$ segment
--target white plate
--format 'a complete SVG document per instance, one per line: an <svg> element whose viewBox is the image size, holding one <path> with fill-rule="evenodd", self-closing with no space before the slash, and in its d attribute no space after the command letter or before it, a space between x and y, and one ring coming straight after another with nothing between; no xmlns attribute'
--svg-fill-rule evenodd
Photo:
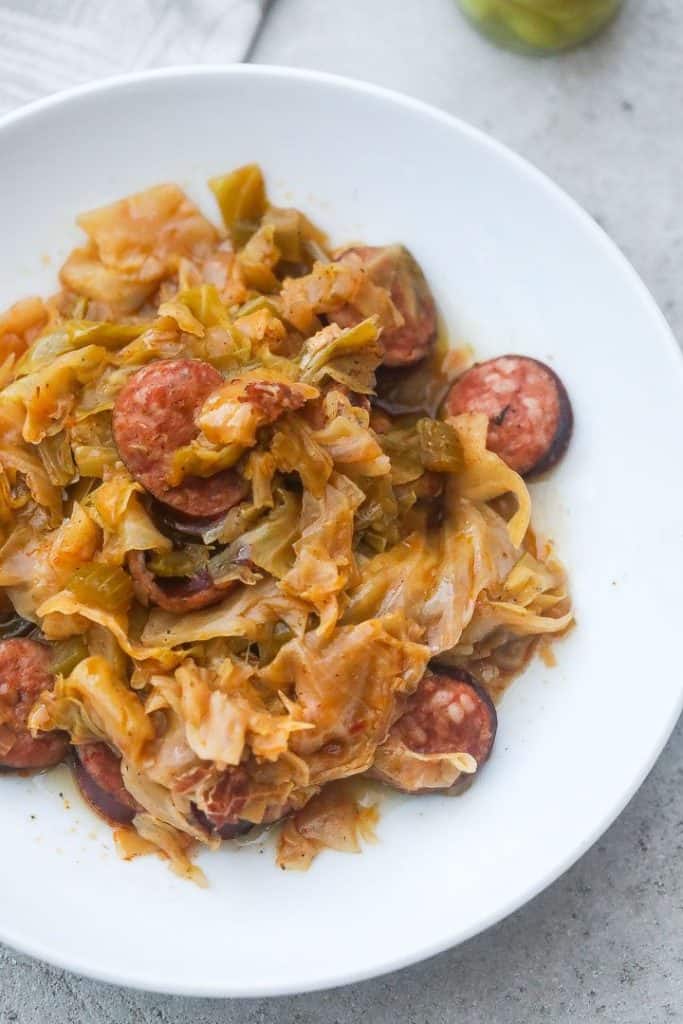
<svg viewBox="0 0 683 1024"><path fill-rule="evenodd" d="M577 429L568 456L551 478L532 487L537 521L554 536L570 570L579 627L558 648L557 668L534 664L502 700L497 750L476 785L463 798L419 797L386 801L377 844L357 857L324 853L308 874L281 873L258 847L204 855L201 861L212 885L205 891L175 879L155 857L124 864L116 860L108 833L73 796L64 773L31 780L0 778L0 937L45 960L109 981L181 994L259 995L302 991L361 979L416 961L471 936L520 906L565 870L609 825L645 777L672 729L681 705L681 673L669 656L680 630L680 581L683 573L680 423L683 366L672 335L640 280L599 228L547 179L492 140L434 109L373 87L295 70L238 66L220 69L168 70L82 88L28 107L0 124L1 303L55 286L55 269L79 236L72 222L78 212L160 181L180 181L214 214L204 179L248 160L262 163L275 201L302 206L338 240L405 241L422 262L454 339L471 341L482 355L521 351L549 361L563 377L574 402Z"/></svg>

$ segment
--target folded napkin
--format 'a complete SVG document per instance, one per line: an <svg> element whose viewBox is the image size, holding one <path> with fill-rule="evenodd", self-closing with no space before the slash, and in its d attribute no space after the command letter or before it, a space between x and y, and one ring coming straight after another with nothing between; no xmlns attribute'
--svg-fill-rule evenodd
<svg viewBox="0 0 683 1024"><path fill-rule="evenodd" d="M260 23L267 0L0 0L0 113L55 91L86 81L136 69L192 63L227 63L243 59Z"/></svg>

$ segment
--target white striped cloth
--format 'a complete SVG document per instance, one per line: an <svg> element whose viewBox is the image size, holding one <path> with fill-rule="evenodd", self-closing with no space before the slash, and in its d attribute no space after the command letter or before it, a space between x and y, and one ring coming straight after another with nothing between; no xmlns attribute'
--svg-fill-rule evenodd
<svg viewBox="0 0 683 1024"><path fill-rule="evenodd" d="M65 87L116 73L152 67L193 63L222 63L238 61L245 56L260 22L266 0L0 0L0 113Z"/></svg>

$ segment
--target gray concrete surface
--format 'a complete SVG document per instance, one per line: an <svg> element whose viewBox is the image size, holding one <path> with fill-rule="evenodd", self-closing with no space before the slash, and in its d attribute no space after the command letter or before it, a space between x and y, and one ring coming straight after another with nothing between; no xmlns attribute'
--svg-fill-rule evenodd
<svg viewBox="0 0 683 1024"><path fill-rule="evenodd" d="M524 1024L598 1021L607 1024L659 1024L683 1018L683 911L683 728L680 724L656 767L625 812L592 850L556 884L509 919L453 951L398 974L348 988L287 999L234 1002L169 998L117 989L77 978L0 947L0 1024L129 1024L215 1024L219 1022L321 1024L404 1022L408 1024ZM679 0L628 0L622 16L597 43L561 58L531 60L500 53L474 35L448 0L277 0L254 50L255 61L314 67L369 79L428 100L482 127L523 154L556 179L590 211L629 256L681 337L683 325L681 178L683 159L683 6ZM655 700L656 680L646 681Z"/></svg>

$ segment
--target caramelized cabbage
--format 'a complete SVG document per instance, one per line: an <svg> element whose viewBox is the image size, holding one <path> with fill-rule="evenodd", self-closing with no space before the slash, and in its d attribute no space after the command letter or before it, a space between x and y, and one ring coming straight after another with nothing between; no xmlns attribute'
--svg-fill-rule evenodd
<svg viewBox="0 0 683 1024"><path fill-rule="evenodd" d="M44 439L38 446L38 452L50 482L58 487L64 487L76 480L76 470L70 445L65 431Z"/></svg>
<svg viewBox="0 0 683 1024"><path fill-rule="evenodd" d="M291 686L304 720L315 727L294 737L292 747L309 765L311 783L317 785L364 771L371 765L377 746L385 737L394 716L395 694L415 689L431 655L428 648L414 639L421 632L401 615L392 615L338 628L329 638L319 632L310 632L285 644L271 663L260 671L260 678L281 690Z"/></svg>
<svg viewBox="0 0 683 1024"><path fill-rule="evenodd" d="M49 558L50 564L62 583L75 571L80 567L89 565L97 550L101 540L101 529L85 508L78 502L74 502L70 516L64 520L59 528L50 538Z"/></svg>
<svg viewBox="0 0 683 1024"><path fill-rule="evenodd" d="M238 255L238 260L245 280L250 287L266 294L277 291L279 287L279 282L274 270L280 260L281 254L274 240L275 230L273 224L263 224L253 233Z"/></svg>
<svg viewBox="0 0 683 1024"><path fill-rule="evenodd" d="M99 563L94 563L75 570L67 582L67 587L78 601L88 604L92 604L113 612L128 610L133 596L133 585L130 577L120 566L109 566Z"/></svg>
<svg viewBox="0 0 683 1024"><path fill-rule="evenodd" d="M89 495L89 505L96 520L104 532L102 555L104 560L111 563L121 565L129 551L157 550L161 552L170 551L172 542L158 530L140 500L141 488L124 471L114 473Z"/></svg>
<svg viewBox="0 0 683 1024"><path fill-rule="evenodd" d="M141 335L150 325L144 322L133 324L127 324L107 322L94 322L73 319L53 326L49 332L40 335L17 364L16 375L21 377L34 373L51 365L56 358L70 352L92 345L114 350L120 349Z"/></svg>
<svg viewBox="0 0 683 1024"><path fill-rule="evenodd" d="M244 477L252 483L252 505L257 509L272 507L274 503L273 492L273 480L277 467L275 459L271 452L263 451L252 451L247 458L242 472Z"/></svg>
<svg viewBox="0 0 683 1024"><path fill-rule="evenodd" d="M60 488L51 482L39 456L33 449L17 444L8 443L0 446L0 464L7 473L11 473L21 481L23 477L29 495L36 504L46 510L51 525L58 525L62 516L62 493ZM25 500L18 494L13 502L16 507L21 507ZM17 486L14 491L20 491Z"/></svg>
<svg viewBox="0 0 683 1024"><path fill-rule="evenodd" d="M353 406L345 394L334 388L324 397L323 410L326 424L312 434L313 439L323 450L327 452L339 470L355 477L375 477L391 473L391 464L389 459L384 453L374 432L369 427L369 413L363 408Z"/></svg>
<svg viewBox="0 0 683 1024"><path fill-rule="evenodd" d="M106 349L96 345L87 345L58 356L42 369L32 372L8 385L0 393L0 409L10 409L14 407L22 418L22 435L25 441L36 444L46 436L58 433L63 428L66 418L74 406L80 386L98 375L106 357Z"/></svg>
<svg viewBox="0 0 683 1024"><path fill-rule="evenodd" d="M342 783L334 783L327 786L299 811L285 822L278 841L277 862L281 868L292 870L307 870L315 856L324 849L332 849L340 852L361 853L361 840L372 843L376 841L375 829L379 815L377 805L366 805L357 801L349 790Z"/></svg>
<svg viewBox="0 0 683 1024"><path fill-rule="evenodd" d="M158 282L154 280L140 280L135 275L125 274L101 263L96 244L90 244L84 247L74 249L60 270L60 280L65 287L98 305L100 313L112 317L127 316L138 310L154 291Z"/></svg>
<svg viewBox="0 0 683 1024"><path fill-rule="evenodd" d="M249 681L249 674L233 663L230 659L226 659L218 671L200 668L191 661L186 662L174 672L181 692L180 711L184 722L188 744L200 760L213 762L219 771L230 765L240 765L247 744L256 757L275 762L287 749L292 734L312 727L297 718L295 706L288 710L283 706L280 713L274 714L266 707L257 690Z"/></svg>
<svg viewBox="0 0 683 1024"><path fill-rule="evenodd" d="M406 746L401 739L390 734L389 739L378 748L374 764L375 769L395 781L403 792L420 792L426 790L449 790L463 774L473 774L477 769L477 761L467 752L447 752L428 754L417 752Z"/></svg>
<svg viewBox="0 0 683 1024"><path fill-rule="evenodd" d="M321 634L330 635L339 617L339 602L341 593L358 579L358 572L352 548L355 510L364 500L364 493L344 476L333 475L319 500L308 492L304 493L298 530L299 538L292 546L296 557L293 565L281 581L281 587L285 592L309 602L318 614Z"/></svg>
<svg viewBox="0 0 683 1024"><path fill-rule="evenodd" d="M117 848L122 859L129 859L133 856L154 852L168 860L171 868L178 876L194 883L202 888L206 888L208 884L202 869L192 862L193 842L189 841L186 833L188 826L186 822L183 823L183 831L174 828L151 814L136 814L133 825L139 841L135 844L123 838L130 830L118 829L114 833L119 836Z"/></svg>
<svg viewBox="0 0 683 1024"><path fill-rule="evenodd" d="M43 300L37 297L30 297L14 303L10 308L0 315L0 358L4 359L9 355L20 355L31 342L33 338L45 325L49 317L50 312Z"/></svg>
<svg viewBox="0 0 683 1024"><path fill-rule="evenodd" d="M486 436L488 428L488 419L484 414L461 414L447 420L456 432L462 447L464 468L454 479L458 495L479 502L486 502L507 493L513 494L517 500L517 510L509 521L508 528L511 542L517 547L521 545L530 524L531 504L528 491L521 477L498 456L486 448Z"/></svg>
<svg viewBox="0 0 683 1024"><path fill-rule="evenodd" d="M305 489L315 497L321 497L327 482L333 470L333 460L327 452L315 439L315 434L307 424L294 415L286 415L279 421L272 440L270 450L277 467L281 472L298 474Z"/></svg>
<svg viewBox="0 0 683 1024"><path fill-rule="evenodd" d="M383 357L383 351L379 338L378 320L376 316L371 316L357 325L345 330L340 329L335 323L321 329L306 342L300 356L301 378L316 384L328 377L361 394L372 394L375 386L375 372Z"/></svg>
<svg viewBox="0 0 683 1024"><path fill-rule="evenodd" d="M100 260L105 266L123 274L134 275L138 281L157 281L170 271L177 269L179 258L207 255L218 239L215 229L177 185L158 186L79 216L78 222L95 246Z"/></svg>
<svg viewBox="0 0 683 1024"><path fill-rule="evenodd" d="M295 561L295 543L301 534L301 503L297 496L286 490L278 490L277 501L273 508L253 526L236 538L228 548L228 556L233 559L245 559L264 570L277 579L281 579L289 573Z"/></svg>
<svg viewBox="0 0 683 1024"><path fill-rule="evenodd" d="M364 284L365 275L361 266L351 266L341 263L324 263L316 262L310 274L296 278L288 278L284 281L280 295L282 314L291 324L304 333L311 333L316 327L316 319L318 315L331 312L352 301Z"/></svg>
<svg viewBox="0 0 683 1024"><path fill-rule="evenodd" d="M265 187L262 172L257 164L249 164L235 170L230 173L210 180L209 184L216 197L225 227L236 245L242 245L254 230L266 208L266 200Z"/></svg>
<svg viewBox="0 0 683 1024"><path fill-rule="evenodd" d="M131 691L125 681L116 675L106 660L96 656L83 659L67 677L58 677L53 690L44 692L34 707L29 720L29 727L34 733L58 729L68 732L73 742L80 743L96 739L109 740L126 759L136 763L141 760L146 744L155 738L154 727L138 696Z"/></svg>
<svg viewBox="0 0 683 1024"><path fill-rule="evenodd" d="M344 621L359 622L369 617L400 611L408 615L424 629L425 640L434 656L457 645L462 632L473 616L478 599L483 592L502 584L517 556L509 538L506 522L485 505L480 506L457 496L458 477L453 477L446 492L447 514L440 526L430 529L418 529L386 551L368 560L361 568L361 582L350 594Z"/></svg>
<svg viewBox="0 0 683 1024"><path fill-rule="evenodd" d="M113 613L106 610L97 605L78 601L75 595L65 590L58 593L44 601L36 610L36 614L44 620L48 617L57 614L67 617L79 616L76 632L82 632L80 620L101 625L106 628L113 634L122 650L137 662L151 659L165 666L174 666L180 658L164 645L156 646L148 640L138 644L131 640L128 633L128 617L121 612Z"/></svg>
<svg viewBox="0 0 683 1024"><path fill-rule="evenodd" d="M264 825L284 820L278 855L281 867L305 868L322 848L356 851L371 838L377 809L360 804L340 781L382 765L409 790L449 785L476 766L467 753L421 754L398 748L393 726L433 656L472 672L495 696L540 645L565 632L573 622L565 572L550 544L537 541L530 525L530 496L522 479L486 447L487 418L473 413L442 421L435 417L454 374L471 358L465 350L447 356L437 344L420 365L392 371L381 366L388 332L412 330L415 265L399 245L329 251L326 238L300 211L269 206L260 168L250 164L211 182L228 234L217 230L177 185L161 185L80 217L87 241L70 255L61 271L62 292L45 301L27 298L0 316L0 577L7 636L36 634L52 645L55 690L40 694L29 719L33 731L65 730L74 742L102 741L121 757L122 781L139 809L130 828L116 830L116 844L123 857L159 852L181 876L204 883L192 860L197 844L216 847L220 820ZM118 394L142 368L156 360L202 360L219 372L218 387L199 405L188 390L186 443L175 448L168 428L168 482L198 497L179 511L150 494L128 471L112 428L127 411ZM130 571L142 557L159 585L151 596ZM221 471L231 469L237 503L223 513Z"/></svg>
<svg viewBox="0 0 683 1024"><path fill-rule="evenodd" d="M23 617L32 620L37 620L37 607L47 598L59 589L58 577L50 563L50 546L49 541L35 534L27 525L23 524L14 528L0 547L0 586L6 588L9 599L16 612Z"/></svg>
<svg viewBox="0 0 683 1024"><path fill-rule="evenodd" d="M251 370L232 380L211 394L204 404L197 418L198 425L209 442L216 445L239 445L243 449L256 444L256 433L259 427L273 422L286 411L299 408L309 400L317 398L319 390L304 383L294 382L274 370Z"/></svg>

